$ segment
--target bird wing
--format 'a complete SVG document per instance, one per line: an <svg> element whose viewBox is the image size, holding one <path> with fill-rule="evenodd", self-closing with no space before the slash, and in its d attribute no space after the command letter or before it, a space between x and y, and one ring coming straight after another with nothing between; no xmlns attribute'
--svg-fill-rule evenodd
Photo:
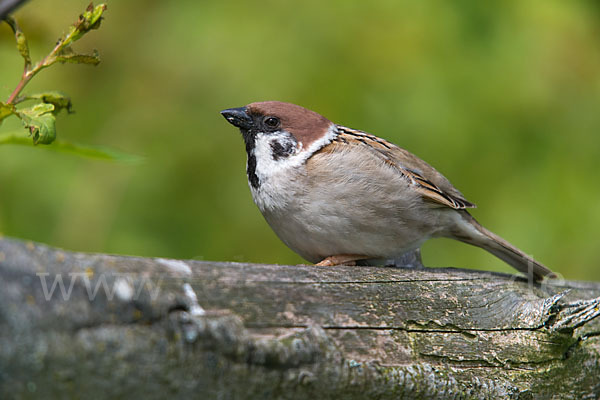
<svg viewBox="0 0 600 400"><path fill-rule="evenodd" d="M476 208L475 204L467 201L461 193L441 174L431 166L413 154L385 140L362 131L352 129L337 125L338 134L331 144L321 150L328 151L327 147L335 145L366 146L386 163L396 169L401 176L407 180L416 191L420 193L425 200L429 201L456 209Z"/></svg>

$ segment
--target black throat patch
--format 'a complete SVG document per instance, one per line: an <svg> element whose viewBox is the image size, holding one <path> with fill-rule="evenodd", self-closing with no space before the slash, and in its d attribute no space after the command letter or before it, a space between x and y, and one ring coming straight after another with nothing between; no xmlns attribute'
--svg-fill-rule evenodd
<svg viewBox="0 0 600 400"><path fill-rule="evenodd" d="M259 179L256 173L256 158L254 154L255 145L256 141L256 137L253 133L248 131L242 130L242 134L245 144L247 155L247 174L248 180L253 188L257 189L260 185Z"/></svg>

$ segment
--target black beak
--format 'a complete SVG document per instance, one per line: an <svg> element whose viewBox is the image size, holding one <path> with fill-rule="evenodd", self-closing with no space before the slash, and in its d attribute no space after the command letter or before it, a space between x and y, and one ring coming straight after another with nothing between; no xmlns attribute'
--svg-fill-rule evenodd
<svg viewBox="0 0 600 400"><path fill-rule="evenodd" d="M242 107L238 108L232 108L221 111L221 113L229 123L241 129L250 129L253 124L253 119L249 116L247 112L246 107Z"/></svg>

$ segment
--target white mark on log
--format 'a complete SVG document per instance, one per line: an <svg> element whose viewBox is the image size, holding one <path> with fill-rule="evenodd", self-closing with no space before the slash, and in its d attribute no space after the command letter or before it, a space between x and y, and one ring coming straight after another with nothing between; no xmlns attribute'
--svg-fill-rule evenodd
<svg viewBox="0 0 600 400"><path fill-rule="evenodd" d="M188 264L182 261L178 260L167 259L161 258L157 258L156 261L165 266L174 272L183 273L187 275L191 275L192 271Z"/></svg>
<svg viewBox="0 0 600 400"><path fill-rule="evenodd" d="M205 310L199 305L196 294L193 289L189 283L184 283L183 286L184 292L186 296L190 301L190 311L189 311L192 316L200 316L205 315Z"/></svg>
<svg viewBox="0 0 600 400"><path fill-rule="evenodd" d="M134 293L134 289L131 285L127 280L122 278L118 278L115 283L114 289L117 296L120 300L125 301L130 301L133 297Z"/></svg>

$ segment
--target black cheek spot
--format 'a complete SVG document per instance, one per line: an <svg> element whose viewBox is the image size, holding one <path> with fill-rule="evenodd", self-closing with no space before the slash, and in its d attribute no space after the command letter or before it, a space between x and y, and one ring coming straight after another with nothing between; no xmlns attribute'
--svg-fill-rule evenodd
<svg viewBox="0 0 600 400"><path fill-rule="evenodd" d="M293 152L295 145L293 142L289 141L284 142L284 144L274 139L270 144L272 152L272 156L273 160L277 161L281 158L285 158L291 155Z"/></svg>

